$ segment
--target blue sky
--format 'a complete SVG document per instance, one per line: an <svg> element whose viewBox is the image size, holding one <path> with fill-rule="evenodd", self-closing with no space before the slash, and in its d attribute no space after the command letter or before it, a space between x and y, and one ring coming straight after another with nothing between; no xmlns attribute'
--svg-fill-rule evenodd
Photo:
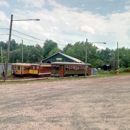
<svg viewBox="0 0 130 130"><path fill-rule="evenodd" d="M87 38L89 42L93 42L100 48L106 48L115 49L117 45L117 41L119 43L119 47L126 47L130 48L130 0L0 0L0 34L9 34L10 18L13 13L13 20L26 19L32 19L39 18L41 21L13 21L13 30L17 30L12 32L12 39L16 40L20 44L23 38L24 44L30 45L34 45L38 44L42 46L46 39L50 39L58 43L58 47L62 48L69 43L73 44L78 41L85 41ZM0 35L0 41L4 41L4 42L8 40L8 35ZM16 32L17 31L41 39L41 41L24 35ZM98 43L97 44L94 42L106 42L106 45Z"/></svg>

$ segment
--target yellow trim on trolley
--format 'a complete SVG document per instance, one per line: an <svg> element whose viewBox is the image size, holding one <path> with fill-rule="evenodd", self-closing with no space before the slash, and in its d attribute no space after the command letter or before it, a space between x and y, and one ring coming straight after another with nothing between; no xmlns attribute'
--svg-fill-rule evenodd
<svg viewBox="0 0 130 130"><path fill-rule="evenodd" d="M29 70L29 74L38 74L38 70Z"/></svg>

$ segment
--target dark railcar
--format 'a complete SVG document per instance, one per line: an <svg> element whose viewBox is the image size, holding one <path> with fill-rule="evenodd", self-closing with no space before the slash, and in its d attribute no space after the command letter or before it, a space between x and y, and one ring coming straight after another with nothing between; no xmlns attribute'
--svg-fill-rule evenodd
<svg viewBox="0 0 130 130"><path fill-rule="evenodd" d="M51 76L57 77L56 76L58 77L71 76L72 76L76 75L81 76L85 75L85 63L81 63L69 62L53 62L51 63L52 67ZM86 65L87 69L87 75L91 75L91 65L87 63Z"/></svg>

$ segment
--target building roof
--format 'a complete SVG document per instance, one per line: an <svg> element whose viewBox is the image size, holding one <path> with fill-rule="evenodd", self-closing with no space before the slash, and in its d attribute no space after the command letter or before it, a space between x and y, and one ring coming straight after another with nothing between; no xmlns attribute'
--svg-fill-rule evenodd
<svg viewBox="0 0 130 130"><path fill-rule="evenodd" d="M45 60L55 56L55 55L59 54L72 60L75 62L80 63L84 63L84 62L78 59L67 55L60 52L59 52L57 53L56 53L53 55L49 57L44 59Z"/></svg>
<svg viewBox="0 0 130 130"><path fill-rule="evenodd" d="M67 55L59 52L61 54L64 56L69 58L70 59L74 60L76 62L80 63L84 63L84 62L78 59Z"/></svg>

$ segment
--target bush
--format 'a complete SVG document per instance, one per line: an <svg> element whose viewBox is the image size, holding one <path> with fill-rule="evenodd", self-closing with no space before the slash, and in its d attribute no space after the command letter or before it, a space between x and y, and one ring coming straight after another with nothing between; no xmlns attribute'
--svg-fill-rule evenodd
<svg viewBox="0 0 130 130"><path fill-rule="evenodd" d="M130 72L130 68L126 68L125 67L124 72Z"/></svg>
<svg viewBox="0 0 130 130"><path fill-rule="evenodd" d="M115 74L115 70L110 70L110 74Z"/></svg>
<svg viewBox="0 0 130 130"><path fill-rule="evenodd" d="M129 72L130 72L130 68L119 68L117 71L120 73Z"/></svg>
<svg viewBox="0 0 130 130"><path fill-rule="evenodd" d="M98 74L104 74L104 70L98 70Z"/></svg>
<svg viewBox="0 0 130 130"><path fill-rule="evenodd" d="M123 73L125 68L120 68L117 70L119 73Z"/></svg>
<svg viewBox="0 0 130 130"><path fill-rule="evenodd" d="M107 75L105 74L110 75L115 73L115 71L113 70L107 71L109 70L106 71L102 70L98 70L98 74L101 75Z"/></svg>

